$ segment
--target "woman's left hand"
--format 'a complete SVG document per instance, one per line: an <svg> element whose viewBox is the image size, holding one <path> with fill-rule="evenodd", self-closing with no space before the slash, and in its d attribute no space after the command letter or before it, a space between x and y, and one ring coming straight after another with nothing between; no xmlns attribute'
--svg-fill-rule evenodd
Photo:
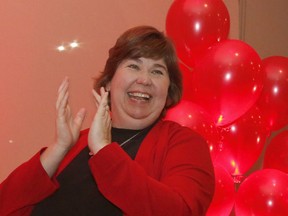
<svg viewBox="0 0 288 216"><path fill-rule="evenodd" d="M93 95L95 99L97 110L91 125L88 137L88 144L91 154L95 154L101 149L107 145L111 143L111 121L109 105L108 104L108 100L109 92L106 92L104 88L102 86L100 90L100 96L94 89L93 91Z"/></svg>

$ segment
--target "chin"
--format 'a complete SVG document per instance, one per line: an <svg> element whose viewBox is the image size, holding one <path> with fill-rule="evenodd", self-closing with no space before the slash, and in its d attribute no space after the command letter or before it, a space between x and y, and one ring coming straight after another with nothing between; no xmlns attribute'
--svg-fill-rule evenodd
<svg viewBox="0 0 288 216"><path fill-rule="evenodd" d="M147 116L140 115L136 115L134 116L130 116L137 121L142 122L144 122L142 123L148 126L154 123L159 117L160 116L156 116L152 115L154 116L149 115Z"/></svg>

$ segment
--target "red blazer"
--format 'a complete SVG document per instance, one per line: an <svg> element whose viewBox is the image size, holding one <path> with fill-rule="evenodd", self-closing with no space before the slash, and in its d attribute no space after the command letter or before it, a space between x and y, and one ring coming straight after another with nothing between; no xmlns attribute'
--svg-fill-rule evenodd
<svg viewBox="0 0 288 216"><path fill-rule="evenodd" d="M208 145L198 134L173 122L167 121L159 121L151 130L143 141L134 160L133 161L117 143L112 143L103 148L89 160L89 166L101 192L109 200L121 209L125 215L134 216L176 216L205 215L214 194L214 171L210 156ZM20 166L8 176L6 180L0 185L0 216L23 216L30 215L34 205L57 190L59 186L55 178L50 179L43 168L40 162L41 151L28 161ZM79 140L67 155L61 164L58 171L55 176L59 174L69 163L87 144L88 129L81 132Z"/></svg>

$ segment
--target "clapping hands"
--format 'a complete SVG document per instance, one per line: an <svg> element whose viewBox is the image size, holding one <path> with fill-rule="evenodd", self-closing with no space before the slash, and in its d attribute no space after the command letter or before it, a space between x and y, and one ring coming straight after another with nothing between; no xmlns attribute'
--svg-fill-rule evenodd
<svg viewBox="0 0 288 216"><path fill-rule="evenodd" d="M94 89L92 93L94 97L97 110L91 125L88 138L88 145L90 149L91 155L95 154L101 149L110 143L111 143L111 123L110 110L108 102L109 92L105 91L104 87L101 87L99 95Z"/></svg>

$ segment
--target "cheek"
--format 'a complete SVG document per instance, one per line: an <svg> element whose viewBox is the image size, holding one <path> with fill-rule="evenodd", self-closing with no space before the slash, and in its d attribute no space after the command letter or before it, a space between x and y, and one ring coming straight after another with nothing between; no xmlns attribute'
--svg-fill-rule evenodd
<svg viewBox="0 0 288 216"><path fill-rule="evenodd" d="M126 71L120 70L118 72L117 70L112 80L111 81L111 90L113 89L117 91L121 89L125 89L130 84L132 79L133 79L133 77L126 73L124 72Z"/></svg>
<svg viewBox="0 0 288 216"><path fill-rule="evenodd" d="M169 103L168 92L169 84L165 84L164 86L163 82L161 86L159 83L158 88L159 86L158 92L158 96L157 100L159 105L161 104L161 106L165 106L163 107L167 106L167 102L169 105L170 101Z"/></svg>
<svg viewBox="0 0 288 216"><path fill-rule="evenodd" d="M110 89L112 91L116 93L117 92L117 88L118 90L122 88L123 84L123 79L119 79L119 76L115 76L112 80L111 82Z"/></svg>
<svg viewBox="0 0 288 216"><path fill-rule="evenodd" d="M166 98L168 95L168 91L170 83L169 81L164 81L166 82L162 82L158 84L159 89L159 93L161 96L162 97Z"/></svg>
<svg viewBox="0 0 288 216"><path fill-rule="evenodd" d="M168 83L166 85L165 91L165 95L162 96L165 97L165 106L169 105L170 103L171 105L171 98L169 97L169 93L170 81L168 81Z"/></svg>

